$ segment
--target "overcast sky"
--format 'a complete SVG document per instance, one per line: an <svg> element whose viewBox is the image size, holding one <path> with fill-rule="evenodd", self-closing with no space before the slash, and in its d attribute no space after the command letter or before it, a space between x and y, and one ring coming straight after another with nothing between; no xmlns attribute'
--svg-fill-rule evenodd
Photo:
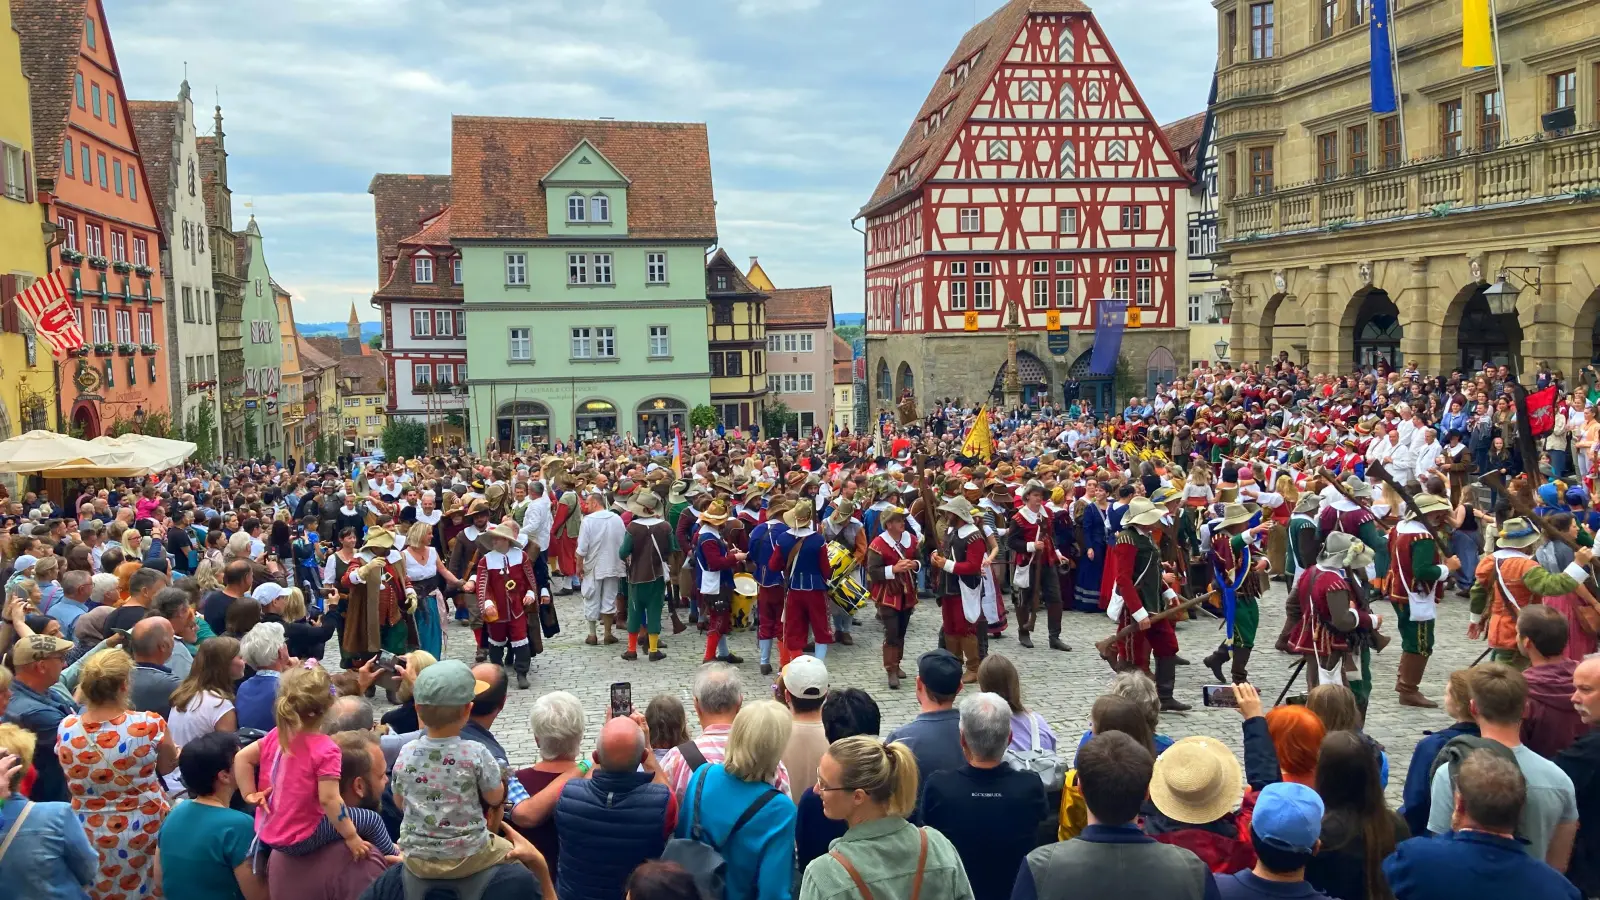
<svg viewBox="0 0 1600 900"><path fill-rule="evenodd" d="M995 0L175 0L103 0L129 97L161 100L175 96L187 63L201 134L211 133L211 106L221 96L238 228L255 213L275 280L295 294L299 322L344 320L353 301L362 320L378 318L369 301L377 278L369 178L376 172L448 173L451 114L701 121L708 122L721 243L741 266L755 254L778 286L833 285L837 311L862 310L861 241L848 222L870 193L961 34L999 5ZM1215 55L1215 12L1200 0L1098 0L1095 12L1157 121L1168 122L1203 109Z"/></svg>

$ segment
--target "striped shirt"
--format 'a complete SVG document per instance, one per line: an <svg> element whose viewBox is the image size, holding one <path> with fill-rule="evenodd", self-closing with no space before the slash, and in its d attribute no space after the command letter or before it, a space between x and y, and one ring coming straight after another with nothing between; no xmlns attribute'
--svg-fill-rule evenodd
<svg viewBox="0 0 1600 900"><path fill-rule="evenodd" d="M700 736L694 739L694 744L705 758L707 764L724 762L731 725L711 725L704 728ZM674 747L662 758L661 764L674 795L681 803L693 772L679 749ZM785 793L789 793L789 780L787 771L780 760L773 783L774 787Z"/></svg>

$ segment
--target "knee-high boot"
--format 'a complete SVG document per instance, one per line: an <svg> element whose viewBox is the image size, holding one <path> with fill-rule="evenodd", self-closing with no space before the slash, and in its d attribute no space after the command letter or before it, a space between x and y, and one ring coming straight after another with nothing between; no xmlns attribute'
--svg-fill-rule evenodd
<svg viewBox="0 0 1600 900"><path fill-rule="evenodd" d="M531 664L531 644L511 648L513 666L517 676L517 685L519 689L527 690L530 686L529 675Z"/></svg>
<svg viewBox="0 0 1600 900"><path fill-rule="evenodd" d="M977 681L980 662L978 648L978 638L976 634L959 637L961 650L965 661L965 671L962 678L963 684L971 684Z"/></svg>
<svg viewBox="0 0 1600 900"><path fill-rule="evenodd" d="M899 689L900 685L897 668L900 648L886 643L882 647L883 666L886 672L888 688L893 689Z"/></svg>
<svg viewBox="0 0 1600 900"><path fill-rule="evenodd" d="M1059 651L1069 651L1073 649L1060 638L1062 622L1062 605L1058 603L1051 603L1046 606L1047 614L1047 622L1049 637L1049 648Z"/></svg>
<svg viewBox="0 0 1600 900"><path fill-rule="evenodd" d="M488 661L497 666L504 666L506 646L502 645L490 644L487 649L487 653Z"/></svg>
<svg viewBox="0 0 1600 900"><path fill-rule="evenodd" d="M1020 596L1014 596L1013 607L1017 621L1018 633L1018 642L1023 647L1032 649L1033 645L1031 635L1035 623L1033 611L1030 607L1031 597L1024 594Z"/></svg>
<svg viewBox="0 0 1600 900"><path fill-rule="evenodd" d="M1235 684L1245 683L1249 681L1247 670L1247 665L1252 653L1252 648L1236 648L1233 651L1231 671L1232 681Z"/></svg>
<svg viewBox="0 0 1600 900"><path fill-rule="evenodd" d="M1192 707L1179 701L1175 698L1176 662L1175 657L1156 657L1155 662L1155 678L1161 710L1182 712L1189 711Z"/></svg>
<svg viewBox="0 0 1600 900"><path fill-rule="evenodd" d="M1422 708L1436 708L1438 704L1420 693L1419 686L1427 665L1427 657L1417 653L1403 653L1400 659L1398 668L1396 690L1401 705Z"/></svg>
<svg viewBox="0 0 1600 900"><path fill-rule="evenodd" d="M1229 680L1223 675L1221 667L1223 663L1228 661L1230 657L1230 644L1225 640L1210 654L1202 661L1210 670L1217 684L1225 684Z"/></svg>

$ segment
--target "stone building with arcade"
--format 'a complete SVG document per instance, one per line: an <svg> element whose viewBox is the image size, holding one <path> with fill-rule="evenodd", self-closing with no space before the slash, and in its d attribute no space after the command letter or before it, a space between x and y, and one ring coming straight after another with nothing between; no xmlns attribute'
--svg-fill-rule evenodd
<svg viewBox="0 0 1600 900"><path fill-rule="evenodd" d="M1600 300L1600 22L1591 3L1503 0L1498 5L1499 67L1462 68L1462 6L1438 0L1409 0L1393 13L1390 30L1396 53L1400 109L1391 114L1371 112L1365 3L1218 0L1219 57L1214 115L1222 210L1216 266L1229 285L1232 358L1255 362L1285 353L1317 372L1346 372L1384 359L1397 366L1411 361L1428 374L1505 363L1518 348L1526 371L1543 362L1571 378L1595 357ZM1492 314L1484 291L1502 277L1516 290L1517 328Z"/></svg>
<svg viewBox="0 0 1600 900"><path fill-rule="evenodd" d="M894 407L908 389L921 401L949 396L971 401L1000 400L1014 340L1022 399L1029 402L1063 398L1064 389L1087 398L1101 411L1188 368L1188 339L1176 312L1187 263L1184 222L1177 197L1192 181L1142 100L1089 8L1078 0L1011 0L961 38L859 217L865 229L867 379L874 411ZM1121 347L1124 390L1119 392L1112 376L1088 374L1097 311L1103 299L1126 300L1130 312Z"/></svg>

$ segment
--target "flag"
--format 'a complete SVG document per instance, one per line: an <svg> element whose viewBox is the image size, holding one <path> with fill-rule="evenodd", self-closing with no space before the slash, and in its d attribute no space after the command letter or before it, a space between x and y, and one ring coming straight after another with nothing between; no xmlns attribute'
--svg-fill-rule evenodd
<svg viewBox="0 0 1600 900"><path fill-rule="evenodd" d="M681 478L683 473L682 458L682 452L681 429L674 428L672 465L675 477Z"/></svg>
<svg viewBox="0 0 1600 900"><path fill-rule="evenodd" d="M986 463L992 458L994 450L993 441L989 420L989 411L987 407L982 407L979 412L965 439L962 450L963 455L980 459Z"/></svg>
<svg viewBox="0 0 1600 900"><path fill-rule="evenodd" d="M1370 36L1370 65L1371 107L1373 112L1382 113L1396 112L1397 98L1395 86L1393 50L1390 35L1390 0L1371 0Z"/></svg>
<svg viewBox="0 0 1600 900"><path fill-rule="evenodd" d="M1488 67L1496 64L1492 39L1490 0L1463 0L1463 30L1462 65L1467 68Z"/></svg>
<svg viewBox="0 0 1600 900"><path fill-rule="evenodd" d="M826 438L825 449L825 456L832 456L834 450L835 432L835 428L830 425Z"/></svg>
<svg viewBox="0 0 1600 900"><path fill-rule="evenodd" d="M1558 389L1553 385L1545 389L1528 394L1527 399L1527 406L1532 437L1538 439L1553 432L1554 406L1558 396Z"/></svg>
<svg viewBox="0 0 1600 900"><path fill-rule="evenodd" d="M37 334L49 344L55 356L63 357L83 346L84 340L81 328L74 315L68 296L67 282L58 269L37 281L26 291L15 298L17 305L33 323Z"/></svg>
<svg viewBox="0 0 1600 900"><path fill-rule="evenodd" d="M1097 303L1095 330L1089 374L1096 376L1113 375L1120 353L1120 346L1126 322L1127 300L1117 300L1099 299Z"/></svg>

